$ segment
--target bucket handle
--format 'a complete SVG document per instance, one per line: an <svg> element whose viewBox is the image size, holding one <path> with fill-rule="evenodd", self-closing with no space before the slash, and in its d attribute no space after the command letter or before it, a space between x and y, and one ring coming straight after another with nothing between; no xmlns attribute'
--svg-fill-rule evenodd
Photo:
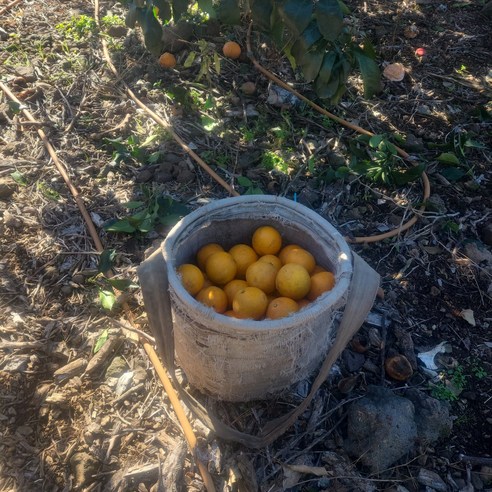
<svg viewBox="0 0 492 492"><path fill-rule="evenodd" d="M327 354L307 396L296 408L279 418L267 422L259 435L248 434L237 430L221 421L214 413L208 410L189 393L179 382L176 376L174 358L174 340L171 304L168 288L167 265L159 248L139 266L137 270L150 328L156 341L157 349L168 371L175 386L184 402L199 420L219 437L225 440L237 442L251 448L261 448L270 444L284 433L308 407L316 393L328 376L330 369L364 321L374 302L380 282L380 276L359 256L353 252L353 272L347 300L334 343Z"/></svg>

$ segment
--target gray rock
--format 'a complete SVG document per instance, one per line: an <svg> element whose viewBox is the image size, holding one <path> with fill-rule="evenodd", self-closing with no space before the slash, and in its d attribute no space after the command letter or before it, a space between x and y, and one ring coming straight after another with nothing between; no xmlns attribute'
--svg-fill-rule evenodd
<svg viewBox="0 0 492 492"><path fill-rule="evenodd" d="M9 36L8 32L4 30L4 29L0 27L0 41L6 41L9 37Z"/></svg>
<svg viewBox="0 0 492 492"><path fill-rule="evenodd" d="M12 179L5 177L0 177L0 200L7 200L12 196L16 189L16 185L14 181Z"/></svg>
<svg viewBox="0 0 492 492"><path fill-rule="evenodd" d="M370 467L373 472L378 473L390 466L412 450L417 438L417 426L415 422L415 409L413 403L407 399L393 394L393 392L385 388L374 386L369 386L367 396L353 403L348 410L348 438L344 444L346 451L360 460L362 464Z"/></svg>
<svg viewBox="0 0 492 492"><path fill-rule="evenodd" d="M405 392L405 397L409 399L414 404L415 410L415 420L417 427L418 438L422 443L429 444L435 443L439 439L448 436L452 428L452 418L449 414L450 406L448 402L435 399L416 389L410 389Z"/></svg>
<svg viewBox="0 0 492 492"><path fill-rule="evenodd" d="M465 255L471 260L480 266L483 262L484 263L489 266L492 266L492 254L486 246L482 243L478 241L474 241L466 244L464 250Z"/></svg>
<svg viewBox="0 0 492 492"><path fill-rule="evenodd" d="M109 366L106 371L105 376L107 379L112 378L119 378L128 369L126 361L120 356L114 358Z"/></svg>
<svg viewBox="0 0 492 492"><path fill-rule="evenodd" d="M438 474L430 470L425 469L421 468L418 475L417 479L419 483L425 486L435 490L439 492L447 492L448 488L446 484Z"/></svg>

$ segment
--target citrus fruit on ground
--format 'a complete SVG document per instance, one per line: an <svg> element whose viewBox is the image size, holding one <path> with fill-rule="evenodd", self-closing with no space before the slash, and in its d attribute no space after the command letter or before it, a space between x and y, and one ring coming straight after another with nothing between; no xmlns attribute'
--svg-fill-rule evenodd
<svg viewBox="0 0 492 492"><path fill-rule="evenodd" d="M211 307L213 309L218 313L223 313L226 311L228 302L227 297L225 293L221 288L215 286L211 286L201 290L196 296L196 300L207 306Z"/></svg>
<svg viewBox="0 0 492 492"><path fill-rule="evenodd" d="M164 68L171 68L175 67L176 63L176 59L174 55L172 53L166 52L160 56L159 61L159 65Z"/></svg>
<svg viewBox="0 0 492 492"><path fill-rule="evenodd" d="M225 292L227 296L228 300L228 305L231 306L235 295L238 291L248 287L248 283L244 280L238 279L234 279L226 284L223 289Z"/></svg>
<svg viewBox="0 0 492 492"><path fill-rule="evenodd" d="M311 286L307 296L306 296L308 300L313 301L318 297L325 292L330 291L334 287L335 283L335 279L333 273L325 271L317 273L311 276Z"/></svg>
<svg viewBox="0 0 492 492"><path fill-rule="evenodd" d="M210 255L216 252L224 251L223 247L216 243L208 243L199 249L196 256L196 260L197 264L203 272L205 268L206 261Z"/></svg>
<svg viewBox="0 0 492 492"><path fill-rule="evenodd" d="M271 263L267 262L256 261L249 266L246 272L246 280L249 286L256 287L260 289L267 294L272 293L275 289L275 281L277 273L277 270Z"/></svg>
<svg viewBox="0 0 492 492"><path fill-rule="evenodd" d="M294 300L287 297L278 297L270 302L267 308L266 314L266 318L277 319L285 317L299 310L298 303Z"/></svg>
<svg viewBox="0 0 492 492"><path fill-rule="evenodd" d="M297 301L305 297L310 290L311 284L311 278L305 267L295 263L288 263L281 268L277 274L276 281L276 288L282 297L288 297Z"/></svg>
<svg viewBox="0 0 492 492"><path fill-rule="evenodd" d="M281 260L280 260L277 256L273 255L268 254L270 255L266 255L259 257L258 261L271 263L276 269L277 271L281 268L282 264Z"/></svg>
<svg viewBox="0 0 492 492"><path fill-rule="evenodd" d="M261 256L266 255L276 255L281 248L282 244L282 239L280 234L274 227L270 226L261 226L254 231L252 238L252 245L257 254Z"/></svg>
<svg viewBox="0 0 492 492"><path fill-rule="evenodd" d="M233 310L237 317L243 319L255 319L257 320L263 317L266 311L268 304L268 300L266 294L261 290L255 287L247 287L237 292L233 300Z"/></svg>
<svg viewBox="0 0 492 492"><path fill-rule="evenodd" d="M241 54L241 48L239 44L233 41L229 41L224 44L223 49L223 53L225 57L233 59L238 59Z"/></svg>
<svg viewBox="0 0 492 492"><path fill-rule="evenodd" d="M205 280L203 274L200 269L196 266L192 264L184 264L179 266L177 270L184 288L193 296L194 296L203 288Z"/></svg>
<svg viewBox="0 0 492 492"><path fill-rule="evenodd" d="M210 255L206 260L205 269L208 278L213 284L224 285L235 278L237 270L237 266L231 254L224 251L220 251Z"/></svg>
<svg viewBox="0 0 492 492"><path fill-rule="evenodd" d="M247 268L259 258L256 253L252 247L245 244L235 244L229 251L235 261L237 265L237 270L236 277L240 279L244 279Z"/></svg>
<svg viewBox="0 0 492 492"><path fill-rule="evenodd" d="M299 246L295 245L290 245L285 248L280 252L279 257L283 264L294 263L302 265L310 273L313 271L316 265L316 262L312 254L305 249Z"/></svg>
<svg viewBox="0 0 492 492"><path fill-rule="evenodd" d="M316 265L312 272L311 271L311 275L322 272L326 272L327 270L321 266L317 264Z"/></svg>

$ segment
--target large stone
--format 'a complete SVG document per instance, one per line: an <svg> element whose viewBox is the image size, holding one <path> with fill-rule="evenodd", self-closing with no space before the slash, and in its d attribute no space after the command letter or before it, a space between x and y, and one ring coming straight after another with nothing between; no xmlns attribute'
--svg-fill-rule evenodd
<svg viewBox="0 0 492 492"><path fill-rule="evenodd" d="M415 409L413 403L408 399L398 396L388 389L375 386L369 386L367 395L352 404L348 411L348 437L344 444L346 451L351 455L356 457L363 464L369 467L373 473L378 473L386 469L413 449L418 436L415 420Z"/></svg>
<svg viewBox="0 0 492 492"><path fill-rule="evenodd" d="M418 439L424 444L433 444L439 439L448 436L452 428L452 419L449 413L450 407L448 402L438 400L429 396L421 391L414 389L410 389L405 392L405 397L409 399L414 404L415 410L415 420L417 427Z"/></svg>

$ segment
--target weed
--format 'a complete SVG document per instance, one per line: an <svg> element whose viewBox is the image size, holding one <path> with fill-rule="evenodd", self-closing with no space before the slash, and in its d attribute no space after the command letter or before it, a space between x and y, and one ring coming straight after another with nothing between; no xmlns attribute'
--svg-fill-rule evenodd
<svg viewBox="0 0 492 492"><path fill-rule="evenodd" d="M289 165L283 158L283 157L274 152L270 151L266 151L262 156L261 165L267 170L276 170L283 173L287 174L289 170Z"/></svg>
<svg viewBox="0 0 492 492"><path fill-rule="evenodd" d="M55 26L55 29L63 36L69 39L73 39L75 41L81 41L93 35L96 30L96 23L93 18L85 15L80 15L76 16L73 16L69 21L60 23Z"/></svg>
<svg viewBox="0 0 492 492"><path fill-rule="evenodd" d="M247 195L264 194L264 191L254 183L248 178L243 176L239 176L237 179L238 184L243 187L245 188L245 192L243 194Z"/></svg>
<svg viewBox="0 0 492 492"><path fill-rule="evenodd" d="M159 225L173 225L181 218L189 212L188 208L184 205L175 201L170 197L153 193L150 189L143 188L144 200L140 201L132 201L122 204L122 206L135 212L121 219L113 219L109 221L104 225L104 229L109 232L113 232L136 233L136 232L147 233L153 230Z"/></svg>
<svg viewBox="0 0 492 492"><path fill-rule="evenodd" d="M461 364L456 367L448 371L444 372L439 375L440 379L439 383L432 387L432 396L438 399L448 401L456 401L459 395L465 388L467 384L467 377L465 374L465 368Z"/></svg>

